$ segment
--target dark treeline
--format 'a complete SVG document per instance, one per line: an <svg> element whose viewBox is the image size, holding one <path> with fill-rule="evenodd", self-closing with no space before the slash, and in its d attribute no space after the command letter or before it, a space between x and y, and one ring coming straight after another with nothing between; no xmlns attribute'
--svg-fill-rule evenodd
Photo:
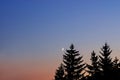
<svg viewBox="0 0 120 80"><path fill-rule="evenodd" d="M74 50L74 46L73 43L70 47L70 49L66 50L63 56L63 61L58 68L55 73L54 80L120 80L120 62L118 58L117 57L113 58L110 57L112 56L110 56L112 52L112 51L107 43L105 43L105 44L101 49L99 53L99 55L95 55L97 54L93 51L91 53L91 57L90 59L91 63L89 64L84 63L83 56L81 56L81 55L75 48Z"/></svg>

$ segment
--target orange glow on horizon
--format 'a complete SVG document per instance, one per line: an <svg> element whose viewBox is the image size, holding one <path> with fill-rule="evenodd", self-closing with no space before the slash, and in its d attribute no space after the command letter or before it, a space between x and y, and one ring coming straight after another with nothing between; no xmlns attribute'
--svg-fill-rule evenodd
<svg viewBox="0 0 120 80"><path fill-rule="evenodd" d="M9 62L11 61L7 62L5 60L4 64L2 61L1 65L3 66L0 66L0 80L53 80L54 76L54 75L56 68L55 64L52 66L46 63L46 66L44 63L44 65L36 63L30 63L29 61L29 64L25 62L24 63L22 62L23 63L19 62L18 63L16 62Z"/></svg>

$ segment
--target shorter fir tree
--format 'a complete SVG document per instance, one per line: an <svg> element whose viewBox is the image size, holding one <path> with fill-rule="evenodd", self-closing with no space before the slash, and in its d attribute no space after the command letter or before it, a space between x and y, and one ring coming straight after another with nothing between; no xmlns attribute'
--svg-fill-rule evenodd
<svg viewBox="0 0 120 80"><path fill-rule="evenodd" d="M93 51L91 54L91 60L90 58L91 62L91 65L88 64L87 67L88 68L87 72L88 72L90 77L88 77L92 80L99 80L100 72L99 64L98 60L98 56L95 55L97 54Z"/></svg>
<svg viewBox="0 0 120 80"><path fill-rule="evenodd" d="M64 80L64 74L65 76L64 72L64 68L62 63L59 68L58 66L58 70L57 68L55 75L55 80Z"/></svg>
<svg viewBox="0 0 120 80"><path fill-rule="evenodd" d="M113 61L113 68L116 70L120 68L120 63L118 58L116 56L115 59Z"/></svg>
<svg viewBox="0 0 120 80"><path fill-rule="evenodd" d="M113 61L113 65L112 76L113 76L115 80L120 80L120 63L118 58L116 56L115 59Z"/></svg>

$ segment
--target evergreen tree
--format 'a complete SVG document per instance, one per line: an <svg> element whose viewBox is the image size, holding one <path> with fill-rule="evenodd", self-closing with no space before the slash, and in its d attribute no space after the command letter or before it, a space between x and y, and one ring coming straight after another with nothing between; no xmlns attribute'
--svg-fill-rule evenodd
<svg viewBox="0 0 120 80"><path fill-rule="evenodd" d="M73 44L71 45L69 50L66 50L65 54L63 55L63 59L65 70L66 76L65 74L65 79L68 80L81 80L79 79L83 78L84 73L83 72L83 71L85 67L85 63L84 65L82 58L84 57L80 56L79 51L77 51L74 49L74 45Z"/></svg>
<svg viewBox="0 0 120 80"><path fill-rule="evenodd" d="M104 80L113 80L111 78L112 68L113 62L112 61L112 57L111 59L110 55L112 51L106 42L105 44L101 49L100 54L102 54L98 57L100 57L99 61L99 65L101 68L103 79Z"/></svg>
<svg viewBox="0 0 120 80"><path fill-rule="evenodd" d="M115 70L120 68L120 63L118 58L116 56L113 62L113 67Z"/></svg>
<svg viewBox="0 0 120 80"><path fill-rule="evenodd" d="M83 59L81 58L83 58L75 48L74 50L74 46L73 43L70 47L70 49L66 50L64 55L63 56L63 63L65 64L61 64L56 71L54 79L57 80L120 80L120 62L118 58L116 58L112 61L111 55L110 57L112 51L106 42L105 45L101 48L100 55L98 56L95 55L97 54L93 51L91 54L91 62L90 66L88 63L87 66L88 70L86 71L91 75L85 76L84 75L86 67L84 63L83 64Z"/></svg>
<svg viewBox="0 0 120 80"><path fill-rule="evenodd" d="M113 76L115 80L120 80L120 63L118 58L116 56L113 62L113 69L112 76Z"/></svg>
<svg viewBox="0 0 120 80"><path fill-rule="evenodd" d="M64 72L64 68L62 63L59 68L58 66L58 69L56 70L55 79L56 80L64 80L64 74L65 76Z"/></svg>
<svg viewBox="0 0 120 80"><path fill-rule="evenodd" d="M98 78L100 74L100 70L98 62L98 56L95 55L97 54L93 51L91 54L91 60L90 58L91 62L91 65L88 64L87 67L88 68L87 72L89 73L90 77L88 77L92 79L90 80L98 80L100 78Z"/></svg>

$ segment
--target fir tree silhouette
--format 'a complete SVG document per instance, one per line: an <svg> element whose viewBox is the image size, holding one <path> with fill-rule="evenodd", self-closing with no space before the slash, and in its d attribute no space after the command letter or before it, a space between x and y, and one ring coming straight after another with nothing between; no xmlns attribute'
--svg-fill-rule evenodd
<svg viewBox="0 0 120 80"><path fill-rule="evenodd" d="M113 62L113 69L112 76L113 76L115 80L120 80L120 62L118 58L116 56Z"/></svg>
<svg viewBox="0 0 120 80"><path fill-rule="evenodd" d="M118 58L116 56L113 62L113 68L116 70L120 68L120 63Z"/></svg>
<svg viewBox="0 0 120 80"><path fill-rule="evenodd" d="M97 54L93 51L91 54L91 60L90 58L91 62L91 65L88 64L87 67L88 68L87 72L88 72L90 77L89 78L89 79L94 80L99 80L100 79L99 76L100 78L99 74L100 76L100 71L98 59L98 56L95 55Z"/></svg>
<svg viewBox="0 0 120 80"><path fill-rule="evenodd" d="M74 49L74 45L72 43L69 50L66 50L65 54L63 55L63 59L65 70L66 75L65 76L65 80L79 80L83 78L84 73L81 71L83 71L85 67L85 63L84 65L82 58L84 57L80 56L79 51L77 51Z"/></svg>
<svg viewBox="0 0 120 80"><path fill-rule="evenodd" d="M62 63L59 68L58 66L58 69L56 70L55 77L54 75L55 80L64 80L64 74L65 76L64 72L64 68Z"/></svg>
<svg viewBox="0 0 120 80"><path fill-rule="evenodd" d="M113 65L112 58L111 59L110 55L112 51L106 42L105 44L101 49L100 54L102 54L98 57L100 57L99 61L99 65L101 69L102 76L102 80L112 80L112 76L111 78L112 74L112 68L113 70L112 65Z"/></svg>
<svg viewBox="0 0 120 80"><path fill-rule="evenodd" d="M74 50L74 46L75 45L71 44L70 49L66 50L64 55L63 56L63 64L60 65L56 71L54 80L120 80L120 62L118 58L116 56L114 60L112 60L111 55L112 51L107 43L105 43L105 45L101 48L100 55L96 56L96 53L93 51L91 54L91 64L87 64L87 65L86 67L84 63L83 64L83 59L81 58L83 58L75 48ZM86 72L90 74L88 76L84 76L85 71L88 71ZM86 69L87 66L87 70Z"/></svg>

